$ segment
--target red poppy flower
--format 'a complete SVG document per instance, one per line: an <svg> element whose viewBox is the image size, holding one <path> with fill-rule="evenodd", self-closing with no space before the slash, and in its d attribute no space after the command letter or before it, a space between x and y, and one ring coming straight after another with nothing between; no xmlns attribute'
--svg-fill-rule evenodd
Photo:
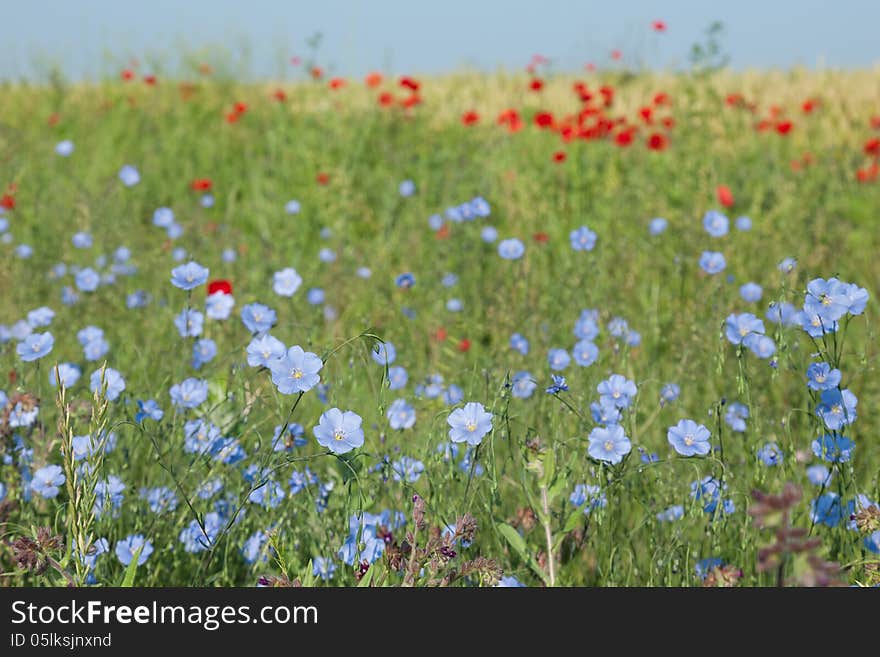
<svg viewBox="0 0 880 657"><path fill-rule="evenodd" d="M554 120L553 114L548 112L538 112L534 117L534 121L536 126L543 128L552 127Z"/></svg>
<svg viewBox="0 0 880 657"><path fill-rule="evenodd" d="M664 117L661 122L665 128L671 130L675 125L675 119L672 117Z"/></svg>
<svg viewBox="0 0 880 657"><path fill-rule="evenodd" d="M639 111L640 116L645 123L650 124L652 121L653 108L645 106L647 107L642 107Z"/></svg>
<svg viewBox="0 0 880 657"><path fill-rule="evenodd" d="M120 76L123 81L129 81L133 79L135 75L133 71L129 69L125 69L121 72Z"/></svg>
<svg viewBox="0 0 880 657"><path fill-rule="evenodd" d="M666 23L662 20L654 20L651 25L653 30L656 32L665 32L667 28Z"/></svg>
<svg viewBox="0 0 880 657"><path fill-rule="evenodd" d="M324 172L319 172L316 177L317 183L321 185L327 185L329 182L329 174Z"/></svg>
<svg viewBox="0 0 880 657"><path fill-rule="evenodd" d="M401 105L406 108L410 108L420 104L422 100L420 95L417 93L413 93L400 101Z"/></svg>
<svg viewBox="0 0 880 657"><path fill-rule="evenodd" d="M150 86L155 86L157 79L155 75L149 74L145 75L143 79L144 83Z"/></svg>
<svg viewBox="0 0 880 657"><path fill-rule="evenodd" d="M802 104L802 111L807 114L811 113L815 109L819 106L819 101L815 99L806 99Z"/></svg>
<svg viewBox="0 0 880 657"><path fill-rule="evenodd" d="M540 91L543 89L544 83L540 78L535 78L530 81L529 88L533 91Z"/></svg>
<svg viewBox="0 0 880 657"><path fill-rule="evenodd" d="M479 115L476 111L470 110L463 113L461 117L461 123L466 126L470 126L476 124L479 120Z"/></svg>
<svg viewBox="0 0 880 657"><path fill-rule="evenodd" d="M634 136L634 130L630 128L619 132L615 136L615 143L619 146L624 147L628 146L632 143Z"/></svg>
<svg viewBox="0 0 880 657"><path fill-rule="evenodd" d="M468 352L471 346L471 342L467 339L461 339L457 346L458 351L464 353Z"/></svg>
<svg viewBox="0 0 880 657"><path fill-rule="evenodd" d="M310 73L311 77L315 80L320 80L323 76L323 70L319 67L316 66L311 69Z"/></svg>
<svg viewBox="0 0 880 657"><path fill-rule="evenodd" d="M559 129L559 133L565 143L571 142L577 135L576 131L575 126L571 125L564 125Z"/></svg>
<svg viewBox="0 0 880 657"><path fill-rule="evenodd" d="M549 239L549 235L544 232L538 232L533 235L533 241L537 243L547 243Z"/></svg>
<svg viewBox="0 0 880 657"><path fill-rule="evenodd" d="M435 331L433 336L436 341L441 342L445 341L449 335L444 327L440 327Z"/></svg>
<svg viewBox="0 0 880 657"><path fill-rule="evenodd" d="M512 109L507 109L500 113L497 119L497 124L500 125L506 126L509 132L514 133L519 131L524 127L524 123L516 110Z"/></svg>
<svg viewBox="0 0 880 657"><path fill-rule="evenodd" d="M864 149L864 153L869 156L880 157L880 138L873 138L866 142Z"/></svg>
<svg viewBox="0 0 880 657"><path fill-rule="evenodd" d="M340 89L346 85L347 81L343 78L334 78L329 81L329 87L334 90Z"/></svg>
<svg viewBox="0 0 880 657"><path fill-rule="evenodd" d="M667 93L663 92L658 92L653 99L653 104L656 106L665 106L671 104L671 98Z"/></svg>
<svg viewBox="0 0 880 657"><path fill-rule="evenodd" d="M777 122L775 128L777 133L781 135L787 135L791 131L793 127L793 123L788 120Z"/></svg>
<svg viewBox="0 0 880 657"><path fill-rule="evenodd" d="M880 173L880 167L876 162L872 166L865 169L859 169L857 172L857 178L859 182L868 182L872 181L876 179Z"/></svg>
<svg viewBox="0 0 880 657"><path fill-rule="evenodd" d="M605 106L608 107L612 105L614 98L614 88L610 86L607 85L600 87L599 92L603 97Z"/></svg>
<svg viewBox="0 0 880 657"><path fill-rule="evenodd" d="M58 113L55 113L51 114L48 120L48 124L49 126L53 126L57 125L60 120L60 116Z"/></svg>
<svg viewBox="0 0 880 657"><path fill-rule="evenodd" d="M280 102L284 102L286 99L286 93L281 89L277 89L272 95L274 99Z"/></svg>
<svg viewBox="0 0 880 657"><path fill-rule="evenodd" d="M212 180L207 178L197 178L192 181L190 185L191 189L195 191L208 191L212 189Z"/></svg>
<svg viewBox="0 0 880 657"><path fill-rule="evenodd" d="M875 116L870 119L870 124L873 129L880 129L880 116Z"/></svg>
<svg viewBox="0 0 880 657"><path fill-rule="evenodd" d="M648 144L649 149L656 151L661 151L665 149L668 144L668 140L665 135L658 133L652 133L648 139L647 146Z"/></svg>
<svg viewBox="0 0 880 657"><path fill-rule="evenodd" d="M370 72L365 78L365 83L367 87L371 88L375 88L379 86L382 82L383 78L381 74L376 72Z"/></svg>
<svg viewBox="0 0 880 657"><path fill-rule="evenodd" d="M595 63L589 62L585 64L585 69L589 72L594 72L596 69Z"/></svg>
<svg viewBox="0 0 880 657"><path fill-rule="evenodd" d="M232 286L229 280L223 279L217 279L215 280L209 281L207 288L207 294L211 295L218 292L228 295L232 295Z"/></svg>
<svg viewBox="0 0 880 657"><path fill-rule="evenodd" d="M613 49L610 54L612 59L616 61L620 60L622 57L622 53L621 51L617 49Z"/></svg>
<svg viewBox="0 0 880 657"><path fill-rule="evenodd" d="M406 76L400 77L399 83L401 87L407 88L416 93L420 88L420 82L413 78Z"/></svg>
<svg viewBox="0 0 880 657"><path fill-rule="evenodd" d="M756 124L756 130L760 132L764 132L770 129L773 124L770 120L765 119L760 121Z"/></svg>
<svg viewBox="0 0 880 657"><path fill-rule="evenodd" d="M249 106L245 103L240 101L235 103L234 108L234 112L239 115L242 115L247 112Z"/></svg>
<svg viewBox="0 0 880 657"><path fill-rule="evenodd" d="M293 56L290 61L293 66L299 66L302 62L301 57L297 56Z"/></svg>
<svg viewBox="0 0 880 657"><path fill-rule="evenodd" d="M0 207L1 207L7 210L13 210L16 206L16 202L14 196L10 194L4 194L0 199Z"/></svg>
<svg viewBox="0 0 880 657"><path fill-rule="evenodd" d="M386 107L394 104L394 100L393 94L388 92L382 92L378 97L378 101L380 105Z"/></svg>
<svg viewBox="0 0 880 657"><path fill-rule="evenodd" d="M225 117L226 122L231 124L237 122L239 118L239 114L235 113L237 112L232 111L232 112L227 113Z"/></svg>
<svg viewBox="0 0 880 657"><path fill-rule="evenodd" d="M719 185L716 189L717 197L720 204L725 207L733 207L735 200L733 194L729 187L725 185Z"/></svg>
<svg viewBox="0 0 880 657"><path fill-rule="evenodd" d="M562 163L566 161L567 157L566 153L563 151L556 151L552 157L554 162L558 163Z"/></svg>
<svg viewBox="0 0 880 657"><path fill-rule="evenodd" d="M451 229L450 228L450 224L446 221L435 233L435 238L439 240L443 240L448 238L450 234Z"/></svg>

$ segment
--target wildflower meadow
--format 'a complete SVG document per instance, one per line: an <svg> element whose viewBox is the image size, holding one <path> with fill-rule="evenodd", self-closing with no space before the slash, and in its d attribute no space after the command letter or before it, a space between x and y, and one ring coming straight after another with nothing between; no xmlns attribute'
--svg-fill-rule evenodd
<svg viewBox="0 0 880 657"><path fill-rule="evenodd" d="M135 61L101 82L3 83L0 109L0 586L871 586L880 583L880 384L877 337L880 96L877 71L731 71L719 66L655 73L611 66L564 73L538 55L522 71L428 76L373 73L365 78L332 77L317 61L295 62L297 79L283 83L241 81L220 65L199 61L173 77Z"/></svg>

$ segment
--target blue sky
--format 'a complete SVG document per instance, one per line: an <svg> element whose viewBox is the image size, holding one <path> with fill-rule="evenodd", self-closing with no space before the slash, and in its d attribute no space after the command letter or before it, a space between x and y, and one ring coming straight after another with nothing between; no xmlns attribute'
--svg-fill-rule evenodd
<svg viewBox="0 0 880 657"><path fill-rule="evenodd" d="M338 75L361 75L373 69L397 73L435 73L465 68L489 70L522 68L534 52L552 57L560 69L579 69L588 61L604 65L612 48L620 48L628 59L666 68L684 64L690 47L712 20L722 20L727 28L722 44L735 68L776 68L805 67L866 68L880 63L880 39L876 38L880 15L880 0L743 0L723 3L706 0L668 0L664 2L624 0L445 0L441 2L418 0L315 0L311 2L275 0L146 0L139 2L116 0L29 0L6 5L3 14L3 55L0 59L0 78L39 77L49 63L58 63L71 78L94 77L114 71L130 56L157 56L169 65L183 51L213 46L237 53L243 43L252 51L245 70L253 77L274 78L290 73L289 56L306 53L306 38L318 31L324 35L318 57L327 69ZM653 19L666 20L668 32L658 36L649 29Z"/></svg>

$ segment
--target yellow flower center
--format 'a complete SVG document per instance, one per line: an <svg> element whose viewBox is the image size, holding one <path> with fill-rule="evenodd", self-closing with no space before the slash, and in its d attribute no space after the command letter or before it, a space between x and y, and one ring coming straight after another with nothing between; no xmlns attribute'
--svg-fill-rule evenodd
<svg viewBox="0 0 880 657"><path fill-rule="evenodd" d="M302 370L298 369L293 369L290 374L292 378L298 380L302 378L303 374Z"/></svg>
<svg viewBox="0 0 880 657"><path fill-rule="evenodd" d="M695 441L693 435L689 434L686 434L684 438L684 442L686 446L691 446L693 445Z"/></svg>
<svg viewBox="0 0 880 657"><path fill-rule="evenodd" d="M477 427L476 423L472 420L468 421L465 427L469 432L473 432L475 431Z"/></svg>
<svg viewBox="0 0 880 657"><path fill-rule="evenodd" d="M345 437L344 430L343 432L340 428L339 430L334 431L334 439L338 441L342 441Z"/></svg>
<svg viewBox="0 0 880 657"><path fill-rule="evenodd" d="M612 451L614 446L612 441L609 440L604 443L604 449L609 452Z"/></svg>

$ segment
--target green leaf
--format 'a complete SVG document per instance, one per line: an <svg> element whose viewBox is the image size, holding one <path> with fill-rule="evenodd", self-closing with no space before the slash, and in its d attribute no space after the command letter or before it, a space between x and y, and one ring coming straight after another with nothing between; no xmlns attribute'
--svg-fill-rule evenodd
<svg viewBox="0 0 880 657"><path fill-rule="evenodd" d="M584 515L582 509L575 509L569 516L566 521L563 527L563 533L567 534L575 529L580 523Z"/></svg>
<svg viewBox="0 0 880 657"><path fill-rule="evenodd" d="M528 557L528 553L527 546L523 537L519 534L515 528L505 523L496 524L497 528L515 551L524 559Z"/></svg>
<svg viewBox="0 0 880 657"><path fill-rule="evenodd" d="M529 551L525 541L515 528L505 523L497 523L496 527L514 550L544 582L548 586L549 580L548 576L535 560Z"/></svg>
<svg viewBox="0 0 880 657"><path fill-rule="evenodd" d="M313 571L313 561L310 559L306 567L306 569L301 578L303 588L309 588L313 587L316 580Z"/></svg>
<svg viewBox="0 0 880 657"><path fill-rule="evenodd" d="M551 508L565 491L567 487L567 483L564 478L560 478L552 485L548 491L548 504Z"/></svg>
<svg viewBox="0 0 880 657"><path fill-rule="evenodd" d="M552 484L555 478L556 470L556 455L554 449L548 449L543 455L542 457L544 472L540 482L541 488L549 488Z"/></svg>
<svg viewBox="0 0 880 657"><path fill-rule="evenodd" d="M209 395L208 400L211 406L219 405L226 401L227 397L227 386L226 381L216 378L208 381L208 385Z"/></svg>
<svg viewBox="0 0 880 657"><path fill-rule="evenodd" d="M133 587L134 581L138 567L139 558L143 549L145 544L142 544L133 555L131 560L125 571L124 577L120 586L125 588L129 588Z"/></svg>

